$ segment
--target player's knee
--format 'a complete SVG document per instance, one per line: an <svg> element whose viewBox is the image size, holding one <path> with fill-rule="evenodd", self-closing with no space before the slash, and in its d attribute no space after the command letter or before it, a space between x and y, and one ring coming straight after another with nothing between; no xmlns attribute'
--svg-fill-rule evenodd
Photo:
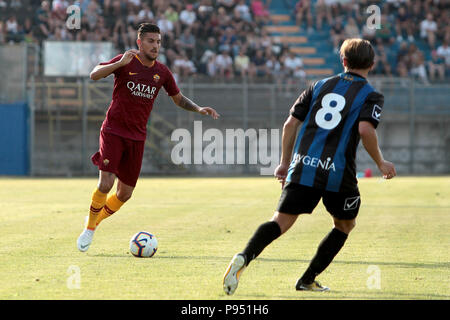
<svg viewBox="0 0 450 320"><path fill-rule="evenodd" d="M273 217L271 221L272 221L276 222L279 226L281 231L281 234L284 234L295 222L298 216L294 215L286 214L278 212L275 212Z"/></svg>
<svg viewBox="0 0 450 320"><path fill-rule="evenodd" d="M125 191L119 190L116 195L118 199L122 202L126 202L127 201L131 198L132 194L132 191Z"/></svg>
<svg viewBox="0 0 450 320"><path fill-rule="evenodd" d="M100 181L98 185L98 188L100 192L105 193L109 193L109 192L112 188L114 184L114 180L113 179L111 183L111 181L107 180L108 181Z"/></svg>
<svg viewBox="0 0 450 320"><path fill-rule="evenodd" d="M337 229L347 234L348 234L353 230L356 225L356 223L355 219L351 220L339 220L335 219L334 224L336 229Z"/></svg>
<svg viewBox="0 0 450 320"><path fill-rule="evenodd" d="M102 171L100 173L98 184L98 189L103 193L109 193L109 192L112 188L114 185L115 179L115 175L111 173Z"/></svg>

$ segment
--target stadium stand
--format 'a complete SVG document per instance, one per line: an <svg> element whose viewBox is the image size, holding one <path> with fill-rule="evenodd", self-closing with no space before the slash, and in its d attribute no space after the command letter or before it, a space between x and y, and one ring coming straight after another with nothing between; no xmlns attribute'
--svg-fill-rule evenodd
<svg viewBox="0 0 450 320"><path fill-rule="evenodd" d="M275 0L200 0L196 1L130 0L52 0L0 0L0 43L33 42L40 44L45 40L66 41L112 41L118 53L135 46L136 28L142 21L158 23L162 31L164 44L160 59L171 67L181 79L188 77L207 77L220 82L244 76L253 81L293 81L332 74L341 70L338 57L338 47L345 37L364 37L372 42L378 54L374 74L385 76L415 77L426 84L430 81L443 81L450 76L450 2L441 0L385 0L381 1L355 0ZM67 17L66 8L74 4L80 6L82 15L81 29L72 31L64 27ZM366 9L374 3L381 9L381 23L378 29L370 29L366 23L371 14ZM298 59L293 63L289 52L294 52Z"/></svg>

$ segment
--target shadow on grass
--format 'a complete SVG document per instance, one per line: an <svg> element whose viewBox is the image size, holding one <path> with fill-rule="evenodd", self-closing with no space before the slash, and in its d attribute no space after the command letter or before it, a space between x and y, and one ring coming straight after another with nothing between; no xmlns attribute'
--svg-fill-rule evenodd
<svg viewBox="0 0 450 320"><path fill-rule="evenodd" d="M450 262L432 262L428 263L418 262L391 262L369 261L344 261L336 260L331 263L336 264L363 265L378 265L393 266L407 268L428 268L432 269L439 268L450 268ZM285 259L278 259L258 258L262 261L275 262L293 262L308 263L311 261L309 260Z"/></svg>
<svg viewBox="0 0 450 320"><path fill-rule="evenodd" d="M428 269L443 268L450 268L450 262L392 262L370 261L348 261L334 260L332 264L357 265L369 265L390 266L406 268L424 268ZM160 259L201 260L222 261L229 262L232 257L204 256L170 256L162 254L157 254L151 259ZM258 261L273 262L277 262L281 263L286 262L302 263L309 264L310 260L294 259L284 259L262 258L257 258ZM90 255L94 257L117 258L133 258L132 254L114 254L101 253ZM146 259L144 258L136 258L139 259Z"/></svg>

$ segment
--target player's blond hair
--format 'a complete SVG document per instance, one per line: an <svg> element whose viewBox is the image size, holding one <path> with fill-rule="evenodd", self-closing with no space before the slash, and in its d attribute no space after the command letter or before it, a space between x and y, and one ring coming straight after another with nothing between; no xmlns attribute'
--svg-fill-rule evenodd
<svg viewBox="0 0 450 320"><path fill-rule="evenodd" d="M343 43L340 49L340 55L342 60L345 59L347 60L347 67L350 69L357 69L362 70L371 68L373 66L374 62L375 53L373 48L369 41L363 39L353 38L351 39L346 39Z"/></svg>

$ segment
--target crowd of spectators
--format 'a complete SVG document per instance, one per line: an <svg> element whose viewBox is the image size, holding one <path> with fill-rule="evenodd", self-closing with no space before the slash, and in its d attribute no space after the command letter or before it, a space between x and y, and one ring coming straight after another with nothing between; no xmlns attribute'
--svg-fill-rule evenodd
<svg viewBox="0 0 450 320"><path fill-rule="evenodd" d="M291 53L288 46L277 43L267 33L264 27L270 20L268 8L270 0L72 0L0 0L0 44L12 42L33 42L41 44L43 40L70 41L112 41L118 53L136 47L136 29L141 22L152 22L160 26L163 43L159 59L170 67L177 77L184 79L195 76L203 75L225 82L234 78L247 77L250 81L260 79L291 83L304 79L306 75L301 58ZM310 34L317 32L327 32L336 54L343 39L350 37L362 37L371 41L378 53L374 73L389 76L416 76L425 82L436 79L441 80L450 73L450 3L444 0L386 0L382 1L366 0L283 0L284 4L291 7L293 17L298 25ZM67 29L66 24L68 16L66 8L75 4L81 8L81 25L79 29ZM375 29L369 27L367 7L376 3L381 9L380 25Z"/></svg>
<svg viewBox="0 0 450 320"><path fill-rule="evenodd" d="M414 76L427 83L431 80L444 80L445 76L450 76L450 50L449 46L450 38L450 2L446 0L386 0L382 1L368 0L302 0L291 2L292 15L298 25L310 34L321 31L329 34L335 54L344 39L351 37L360 37L370 40L374 46L377 54L376 66L374 73L387 76ZM377 11L366 12L370 5L377 5L380 10L379 21L374 18Z"/></svg>
<svg viewBox="0 0 450 320"><path fill-rule="evenodd" d="M0 0L0 15L5 18L0 21L0 43L21 41L41 43L45 40L68 41L112 41L118 53L136 47L137 27L141 22L151 22L159 25L162 36L162 46L159 60L168 65L177 77L184 79L195 76L204 75L220 81L227 81L234 78L245 77L252 81L257 79L280 81L287 79L293 81L296 77L305 78L301 58L297 58L297 67L293 68L291 64L285 66L284 60L288 57L289 48L274 42L263 27L268 23L270 0L202 0L194 1L172 0L56 0L50 1ZM66 27L67 15L66 8L75 4L81 8L81 28L71 30Z"/></svg>

